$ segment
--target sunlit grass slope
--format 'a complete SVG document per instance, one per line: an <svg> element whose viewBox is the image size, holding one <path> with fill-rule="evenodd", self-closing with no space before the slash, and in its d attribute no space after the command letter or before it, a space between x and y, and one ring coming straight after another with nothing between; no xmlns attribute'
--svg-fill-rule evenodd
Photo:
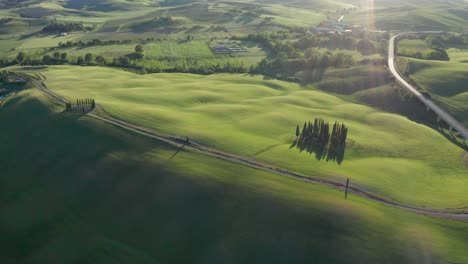
<svg viewBox="0 0 468 264"><path fill-rule="evenodd" d="M408 30L450 30L458 32L463 32L468 19L466 7L466 2L462 1L453 1L448 4L444 1L425 0L403 1L373 1L365 0L361 2L361 9L346 16L344 20L349 23L362 25L372 29L395 30L401 29Z"/></svg>
<svg viewBox="0 0 468 264"><path fill-rule="evenodd" d="M447 62L443 61L432 61L412 59L411 60L410 78L421 88L431 93L432 97L458 119L468 126L468 64L465 62L456 61L465 56L467 56L468 52L463 53L459 50L451 50L451 59L453 55L453 60Z"/></svg>
<svg viewBox="0 0 468 264"><path fill-rule="evenodd" d="M271 163L293 170L321 177L343 180L350 176L352 183L361 185L377 193L408 203L441 207L464 207L468 198L466 190L468 186L467 165L464 161L465 152L448 141L436 131L397 115L388 114L369 107L345 101L335 96L311 89L305 89L296 84L272 80L266 80L261 76L235 75L224 74L207 76L183 74L162 74L140 75L115 69L90 67L64 67L51 67L46 73L48 79L47 84L52 90L72 100L83 97L92 97L111 114L126 120L165 132L188 136L194 140L217 148ZM319 116L330 122L344 121L349 128L348 142L344 162L340 165L333 162L319 161L312 155L290 147L295 139L295 126Z"/></svg>
<svg viewBox="0 0 468 264"><path fill-rule="evenodd" d="M0 263L6 263L293 263L411 263L423 262L460 263L467 262L468 224L434 219L375 204L353 196L344 201L342 193L320 186L309 184L181 150L175 157L176 149L85 117L78 119L62 114L36 89L15 94L0 110L0 139L2 143L0 156Z"/></svg>

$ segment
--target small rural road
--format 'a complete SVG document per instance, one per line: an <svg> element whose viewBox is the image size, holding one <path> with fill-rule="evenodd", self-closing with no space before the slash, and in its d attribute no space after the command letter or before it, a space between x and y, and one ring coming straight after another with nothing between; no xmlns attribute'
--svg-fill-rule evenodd
<svg viewBox="0 0 468 264"><path fill-rule="evenodd" d="M119 33L123 25L124 24L120 24L117 30L116 29L116 33Z"/></svg>
<svg viewBox="0 0 468 264"><path fill-rule="evenodd" d="M102 121L153 139L165 142L178 148L183 148L186 150L202 154L242 165L267 172L303 181L305 182L318 184L344 192L346 187L344 181L343 183L303 174L261 162L253 160L247 157L240 156L222 151L217 149L194 142L187 143L186 138L157 131L150 129L110 116L98 105L94 111L87 113L87 115ZM468 222L468 213L466 209L435 209L406 205L378 195L365 190L355 185L349 185L348 193L388 206L398 208L415 213L432 217L459 221ZM37 82L38 88L57 103L63 105L69 101L49 90L44 83L45 77L40 73L42 80Z"/></svg>
<svg viewBox="0 0 468 264"><path fill-rule="evenodd" d="M439 34L443 32L437 31L423 31L421 32L413 32L403 33L396 35L391 38L389 42L388 57L388 62L389 68L392 73L398 82L402 85L412 93L422 102L430 109L435 112L438 117L443 120L452 128L459 132L464 139L468 139L468 129L466 128L459 122L448 113L438 106L431 100L425 97L416 89L405 80L404 79L395 68L395 40L399 37L406 34L415 34L419 33L430 34Z"/></svg>

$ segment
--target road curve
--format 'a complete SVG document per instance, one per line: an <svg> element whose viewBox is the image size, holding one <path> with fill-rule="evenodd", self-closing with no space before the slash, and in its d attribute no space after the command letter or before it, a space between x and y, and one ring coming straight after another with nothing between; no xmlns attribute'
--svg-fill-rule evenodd
<svg viewBox="0 0 468 264"><path fill-rule="evenodd" d="M219 150L194 142L187 143L185 137L168 134L153 130L110 116L97 104L95 111L86 114L89 116L105 122L150 138L165 142L176 147L183 148L189 151L195 152L220 159L232 162L256 169L275 174L303 181L305 182L318 184L344 192L346 187L344 183L328 180L291 171L272 165L250 159L246 157L236 155ZM405 210L411 212L436 218L468 222L468 214L465 209L436 209L420 207L403 204L367 191L355 185L349 185L348 193L385 205ZM47 88L43 81L36 82L40 90L57 103L63 105L68 101Z"/></svg>
<svg viewBox="0 0 468 264"><path fill-rule="evenodd" d="M460 134L464 139L468 139L468 129L466 128L459 122L448 113L438 106L431 100L425 97L416 89L405 80L398 72L395 67L395 42L396 38L406 34L414 34L418 33L433 34L438 34L443 32L437 31L425 31L423 32L411 32L403 33L396 35L391 38L389 42L388 55L388 62L389 68L392 73L398 82L402 85L412 93L422 102L430 109L436 113L438 117L445 121L447 124L460 133Z"/></svg>

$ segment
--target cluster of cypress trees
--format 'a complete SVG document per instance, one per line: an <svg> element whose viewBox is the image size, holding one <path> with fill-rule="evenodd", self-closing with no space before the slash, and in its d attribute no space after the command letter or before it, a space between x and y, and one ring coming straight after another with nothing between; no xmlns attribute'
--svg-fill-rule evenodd
<svg viewBox="0 0 468 264"><path fill-rule="evenodd" d="M319 144L320 145L326 147L328 146L328 150L332 151L338 147L344 146L347 137L348 129L344 123L335 122L330 135L330 127L329 123L320 118L315 118L314 122L306 121L301 132L299 125L297 125L296 130L296 137L298 137L298 144L303 145Z"/></svg>
<svg viewBox="0 0 468 264"><path fill-rule="evenodd" d="M320 118L315 118L313 125L310 121L304 123L303 127L302 132L299 133L299 125L297 126L296 131L296 136L299 137L299 141L303 143L317 143L323 145L327 145L329 141L330 134L329 129L329 124L324 122L324 120Z"/></svg>
<svg viewBox="0 0 468 264"><path fill-rule="evenodd" d="M337 146L341 146L345 144L347 136L348 130L348 129L344 124L344 123L335 122L335 124L333 126L332 132L330 140L330 148L334 149Z"/></svg>
<svg viewBox="0 0 468 264"><path fill-rule="evenodd" d="M95 100L90 98L86 98L82 99L77 99L75 104L70 103L72 102L66 103L65 108L65 112L67 112L75 114L80 114L84 113L88 110L91 110L95 108Z"/></svg>

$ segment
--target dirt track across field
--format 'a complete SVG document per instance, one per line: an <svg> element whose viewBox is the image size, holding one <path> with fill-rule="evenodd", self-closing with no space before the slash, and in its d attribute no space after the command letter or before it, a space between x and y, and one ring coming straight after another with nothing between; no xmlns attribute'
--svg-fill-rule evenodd
<svg viewBox="0 0 468 264"><path fill-rule="evenodd" d="M197 143L192 141L187 142L185 137L164 133L150 129L113 117L105 112L101 106L97 105L95 110L86 114L86 115L129 131L154 139L165 142L178 148L182 148L186 151L191 151L242 165L271 173L300 180L309 183L318 184L344 192L345 190L345 182L338 182L324 179L317 176L312 176L303 174L254 160L248 157L240 156ZM453 220L468 222L468 208L462 209L441 209L420 207L404 204L378 195L365 190L355 185L349 185L348 193L385 205L401 209L415 213L432 217ZM45 77L41 73L42 81L37 82L38 88L55 102L64 106L67 100L48 89L45 84Z"/></svg>

